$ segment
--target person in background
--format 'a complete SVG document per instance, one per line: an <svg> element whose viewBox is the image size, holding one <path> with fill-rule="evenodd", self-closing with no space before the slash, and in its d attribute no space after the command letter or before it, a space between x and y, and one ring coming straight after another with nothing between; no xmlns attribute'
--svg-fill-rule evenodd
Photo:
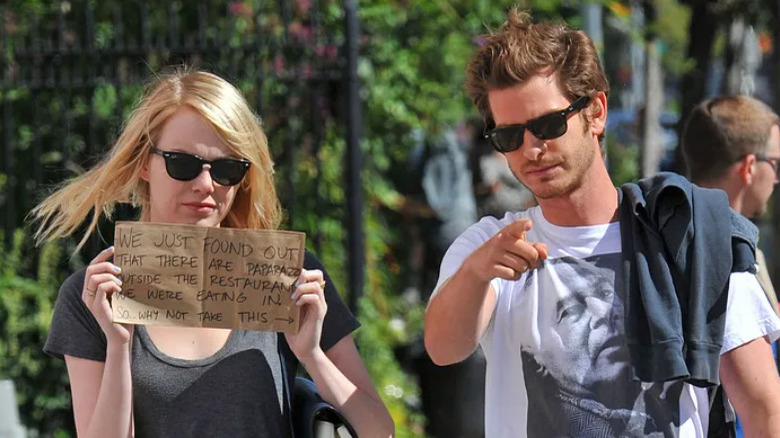
<svg viewBox="0 0 780 438"><path fill-rule="evenodd" d="M681 144L689 179L698 186L721 189L726 192L731 208L749 219L759 219L765 212L775 186L778 182L778 165L780 161L780 118L765 104L751 97L737 95L716 97L703 101L693 109L686 122ZM769 270L762 251L757 250L758 278L773 308L780 313L777 296L769 275Z"/></svg>
<svg viewBox="0 0 780 438"><path fill-rule="evenodd" d="M98 254L87 267L71 275L60 288L44 352L66 360L78 437L161 437L224 436L235 437L292 437L290 395L299 363L305 367L323 398L341 412L361 436L393 436L393 420L376 392L350 333L360 325L339 297L321 263L309 252L291 298L302 309L298 334L223 329L133 325L112 323L111 296L123 293L119 268L111 262L114 252L112 246ZM37 236L41 241L75 234L86 218L89 224L79 246L83 245L103 214L109 216L117 203L131 203L141 208L140 221L249 229L277 229L282 217L273 179L274 172L265 133L242 94L230 83L211 73L182 69L157 77L127 120L119 138L100 163L86 173L64 184L35 208L31 215L40 220Z"/></svg>

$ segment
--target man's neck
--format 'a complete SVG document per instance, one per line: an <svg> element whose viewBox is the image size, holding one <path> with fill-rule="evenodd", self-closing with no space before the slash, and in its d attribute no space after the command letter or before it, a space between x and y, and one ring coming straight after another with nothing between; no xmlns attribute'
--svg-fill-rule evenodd
<svg viewBox="0 0 780 438"><path fill-rule="evenodd" d="M605 224L616 221L618 217L618 196L617 191L602 162L593 168L585 177L580 186L568 194L553 198L545 199L539 199L538 202L547 221L558 226L584 226Z"/></svg>
<svg viewBox="0 0 780 438"><path fill-rule="evenodd" d="M726 177L710 181L695 181L694 183L699 186L705 188L719 189L724 191L728 198L730 206L736 211L745 216L749 216L749 213L743 209L743 201L747 185L739 180L739 175L735 172Z"/></svg>

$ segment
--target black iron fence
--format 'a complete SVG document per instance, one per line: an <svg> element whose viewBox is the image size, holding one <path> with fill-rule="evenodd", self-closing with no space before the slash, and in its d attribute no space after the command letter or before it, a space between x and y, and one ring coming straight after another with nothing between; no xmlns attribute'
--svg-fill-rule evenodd
<svg viewBox="0 0 780 438"><path fill-rule="evenodd" d="M84 170L111 146L145 82L165 66L185 63L210 70L230 80L242 90L262 118L276 164L278 189L288 216L286 226L308 232L316 252L323 246L320 224L337 222L346 230L341 245L348 247L350 295L353 310L363 278L359 137L361 120L357 78L357 26L355 1L318 0L270 1L259 0L240 2L214 1L65 1L33 3L18 1L0 7L0 142L0 219L7 243L13 231L25 225L25 216L53 185ZM344 171L339 173L345 196L330 196L322 191L328 183L323 161ZM109 223L88 244L85 252L94 253L112 239ZM117 218L128 218L135 213L128 208L119 208Z"/></svg>

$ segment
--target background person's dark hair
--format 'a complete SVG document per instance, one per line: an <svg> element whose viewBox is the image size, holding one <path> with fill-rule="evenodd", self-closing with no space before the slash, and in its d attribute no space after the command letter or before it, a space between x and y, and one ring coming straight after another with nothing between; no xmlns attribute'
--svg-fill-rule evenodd
<svg viewBox="0 0 780 438"><path fill-rule="evenodd" d="M690 114L686 123L681 144L688 177L695 183L710 182L717 181L725 175L729 167L747 154L765 154L772 125L780 125L780 118L765 104L753 98L745 96L724 96L706 100L695 107Z"/></svg>
<svg viewBox="0 0 780 438"><path fill-rule="evenodd" d="M484 41L468 66L466 85L468 93L488 126L493 125L488 100L488 90L505 89L520 84L535 75L547 71L555 72L561 90L571 101L580 96L595 96L599 91L609 94L609 86L599 61L598 53L592 40L584 31L567 28L564 24L550 23L532 23L529 13L516 8L508 11L507 18L498 31L481 37ZM590 115L586 110L582 114L588 121Z"/></svg>

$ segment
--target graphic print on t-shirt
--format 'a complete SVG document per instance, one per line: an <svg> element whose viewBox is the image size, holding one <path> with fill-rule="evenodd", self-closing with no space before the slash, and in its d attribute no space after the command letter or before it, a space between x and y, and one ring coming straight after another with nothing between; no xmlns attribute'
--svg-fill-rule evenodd
<svg viewBox="0 0 780 438"><path fill-rule="evenodd" d="M683 386L682 382L649 384L634 381L623 329L624 301L619 272L620 254L616 253L580 259L565 257L547 260L542 268L528 273L524 289L539 288L538 315L539 345L523 345L521 351L523 371L528 397L528 437L615 437L676 436L679 428L679 399Z"/></svg>

